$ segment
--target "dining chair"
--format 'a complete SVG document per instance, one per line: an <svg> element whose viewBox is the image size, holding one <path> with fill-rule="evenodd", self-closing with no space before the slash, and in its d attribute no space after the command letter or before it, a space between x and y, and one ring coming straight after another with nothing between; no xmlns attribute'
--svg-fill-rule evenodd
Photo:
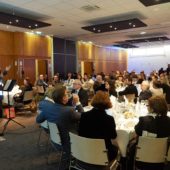
<svg viewBox="0 0 170 170"><path fill-rule="evenodd" d="M25 91L24 94L23 99L23 103L26 103L30 101L30 103L33 99L34 95L33 94L33 90L29 91Z"/></svg>
<svg viewBox="0 0 170 170"><path fill-rule="evenodd" d="M94 139L82 137L76 134L70 132L69 135L70 135L71 149L71 153L72 157L76 159L75 163L73 166L71 162L70 165L69 169L71 170L71 168L77 169L80 170L87 169L89 170L91 168L89 167L89 168L82 166L85 162L86 166L89 166L87 165L92 166L94 165L94 167L97 166L105 167L112 170L116 169L118 165L118 161L116 159L112 162L111 166L108 159L107 150L106 148L104 139ZM90 167L94 170L95 168Z"/></svg>
<svg viewBox="0 0 170 170"><path fill-rule="evenodd" d="M149 167L147 168L152 169L152 168L155 170L158 168L160 170L163 168L165 162L165 158L167 149L167 139L169 138L162 138L144 137L140 136L138 140L138 143L136 149L135 163L135 167L136 169L144 167Z"/></svg>
<svg viewBox="0 0 170 170"><path fill-rule="evenodd" d="M23 96L23 100L20 102L15 102L14 106L18 114L21 112L22 113L26 114L28 113L27 111L29 111L30 114L31 112L32 113L36 112L37 108L37 106L34 100L34 97L33 90L29 90L31 91L25 91Z"/></svg>
<svg viewBox="0 0 170 170"><path fill-rule="evenodd" d="M62 158L63 152L62 144L61 141L60 134L57 126L56 123L48 122L49 132L50 130L50 135L51 145L54 150L58 153L60 153L59 160L59 164L57 168L59 170L60 168ZM49 162L50 148L49 150L47 159L47 163L50 164Z"/></svg>
<svg viewBox="0 0 170 170"><path fill-rule="evenodd" d="M47 135L47 141L45 147L46 145L46 150L48 145L49 139L49 129L47 120L43 121L45 122L40 123L40 131L37 144L38 147L43 146L39 143L41 142L41 137L43 132L45 132L45 135Z"/></svg>
<svg viewBox="0 0 170 170"><path fill-rule="evenodd" d="M170 162L170 145L168 148L167 157L167 161Z"/></svg>
<svg viewBox="0 0 170 170"><path fill-rule="evenodd" d="M127 131L123 130L117 130L117 136L116 140L118 144L120 152L122 157L126 157L127 147L127 146L129 142L129 133Z"/></svg>

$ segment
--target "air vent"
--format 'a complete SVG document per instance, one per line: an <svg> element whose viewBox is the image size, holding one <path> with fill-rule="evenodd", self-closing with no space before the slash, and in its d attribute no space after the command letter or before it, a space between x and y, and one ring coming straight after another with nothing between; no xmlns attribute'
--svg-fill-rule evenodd
<svg viewBox="0 0 170 170"><path fill-rule="evenodd" d="M92 6L93 5L86 5L84 6L83 6L79 9L85 10L83 11L89 12L93 11L101 9L100 8L100 7L96 5Z"/></svg>

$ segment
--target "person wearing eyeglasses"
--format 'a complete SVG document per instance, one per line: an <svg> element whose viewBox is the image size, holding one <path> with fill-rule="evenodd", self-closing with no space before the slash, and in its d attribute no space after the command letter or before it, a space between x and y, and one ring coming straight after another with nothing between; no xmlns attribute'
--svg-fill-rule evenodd
<svg viewBox="0 0 170 170"><path fill-rule="evenodd" d="M73 90L70 92L73 94L77 94L79 97L80 103L81 103L83 107L88 106L88 92L82 88L82 84L80 80L79 79L75 79L73 83Z"/></svg>

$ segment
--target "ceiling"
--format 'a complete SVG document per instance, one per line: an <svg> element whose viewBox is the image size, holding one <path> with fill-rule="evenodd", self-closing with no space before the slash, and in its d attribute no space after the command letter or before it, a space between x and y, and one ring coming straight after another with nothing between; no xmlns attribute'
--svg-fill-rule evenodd
<svg viewBox="0 0 170 170"><path fill-rule="evenodd" d="M9 13L15 15L23 16L28 18L52 24L51 26L37 29L37 31L41 31L46 35L52 35L57 37L75 40L91 41L99 45L111 45L116 42L128 40L152 37L158 37L165 36L170 38L170 3L164 3L159 5L155 5L146 7L138 0L0 0L0 12L4 12ZM133 19L134 18L138 18L148 26L146 27L135 28L129 29L112 31L101 33L95 33L82 29L82 27L111 22L115 22L123 20ZM28 31L28 29L21 28L17 27L0 24L0 30L19 31Z"/></svg>

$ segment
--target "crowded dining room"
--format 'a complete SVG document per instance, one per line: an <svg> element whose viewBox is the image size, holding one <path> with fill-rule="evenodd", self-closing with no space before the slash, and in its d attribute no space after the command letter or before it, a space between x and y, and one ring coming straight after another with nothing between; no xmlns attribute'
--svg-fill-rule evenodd
<svg viewBox="0 0 170 170"><path fill-rule="evenodd" d="M170 0L39 0L0 0L0 130L0 170L131 170L170 170Z"/></svg>

